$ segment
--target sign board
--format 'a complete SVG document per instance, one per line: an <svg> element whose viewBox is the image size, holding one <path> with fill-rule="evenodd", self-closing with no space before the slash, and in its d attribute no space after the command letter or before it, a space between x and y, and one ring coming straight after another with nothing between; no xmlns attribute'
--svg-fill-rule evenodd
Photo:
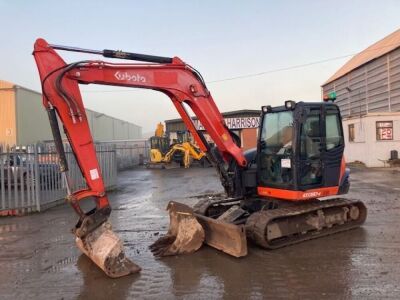
<svg viewBox="0 0 400 300"><path fill-rule="evenodd" d="M379 128L379 134L380 140L393 140L393 129L391 128Z"/></svg>
<svg viewBox="0 0 400 300"><path fill-rule="evenodd" d="M233 129L233 130L237 129L254 128L258 128L259 126L260 121L260 117L239 117L235 118L224 118L225 123L229 129ZM193 121L195 126L197 130L205 130L204 126L199 122L200 121L196 119L194 120Z"/></svg>
<svg viewBox="0 0 400 300"><path fill-rule="evenodd" d="M393 122L391 121L378 121L377 123L376 121L377 136L377 140L393 140Z"/></svg>
<svg viewBox="0 0 400 300"><path fill-rule="evenodd" d="M281 168L291 168L291 160L289 159L281 159Z"/></svg>

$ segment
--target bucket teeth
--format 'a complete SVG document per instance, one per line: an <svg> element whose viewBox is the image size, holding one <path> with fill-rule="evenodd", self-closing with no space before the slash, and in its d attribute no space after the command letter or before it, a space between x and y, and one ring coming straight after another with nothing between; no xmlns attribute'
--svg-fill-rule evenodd
<svg viewBox="0 0 400 300"><path fill-rule="evenodd" d="M76 243L79 249L85 254L99 267L110 277L116 278L139 272L142 269L125 256L122 242L116 234L112 230L110 222L106 221L100 226L82 238L76 237Z"/></svg>
<svg viewBox="0 0 400 300"><path fill-rule="evenodd" d="M157 257L169 256L174 255L191 253L197 251L202 245L205 238L205 234L204 230L196 218L191 208L181 203L171 201L167 207L170 217L170 224L168 232L165 236L161 237L149 247L153 254Z"/></svg>

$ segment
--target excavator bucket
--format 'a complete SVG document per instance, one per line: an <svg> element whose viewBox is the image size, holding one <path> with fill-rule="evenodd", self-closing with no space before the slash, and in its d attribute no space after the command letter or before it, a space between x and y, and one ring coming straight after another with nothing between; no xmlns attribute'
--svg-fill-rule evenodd
<svg viewBox="0 0 400 300"><path fill-rule="evenodd" d="M170 217L170 226L167 234L159 239L150 246L150 249L154 255L159 257L173 255L192 253L199 249L204 242L210 246L236 257L241 257L247 255L247 241L244 226L231 224L220 220L216 220L199 214L194 213L190 207L181 203L171 201L167 207Z"/></svg>
<svg viewBox="0 0 400 300"><path fill-rule="evenodd" d="M85 254L99 267L110 277L116 278L139 272L142 269L125 256L122 242L116 234L112 230L110 222L106 221L100 226L82 238L76 237L76 243L79 249Z"/></svg>
<svg viewBox="0 0 400 300"><path fill-rule="evenodd" d="M197 251L202 245L205 238L205 233L202 227L196 218L192 209L188 206L184 204L172 201L166 206L170 216L170 224L168 232L165 236L161 237L150 246L150 249L155 256L159 257L191 253Z"/></svg>

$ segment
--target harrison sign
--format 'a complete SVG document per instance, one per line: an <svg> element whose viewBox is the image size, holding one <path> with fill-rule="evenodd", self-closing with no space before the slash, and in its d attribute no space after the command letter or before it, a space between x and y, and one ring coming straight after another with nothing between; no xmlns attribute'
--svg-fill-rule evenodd
<svg viewBox="0 0 400 300"><path fill-rule="evenodd" d="M237 129L254 128L258 128L259 126L260 121L260 117L239 117L235 118L224 118L224 120L229 129L233 129L233 130ZM197 130L205 130L204 126L199 122L200 121L196 119L194 120L193 121L195 126Z"/></svg>

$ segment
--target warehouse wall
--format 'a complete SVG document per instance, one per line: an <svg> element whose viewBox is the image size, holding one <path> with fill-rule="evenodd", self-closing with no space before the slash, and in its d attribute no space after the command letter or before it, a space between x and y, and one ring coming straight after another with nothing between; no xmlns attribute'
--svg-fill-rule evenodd
<svg viewBox="0 0 400 300"><path fill-rule="evenodd" d="M42 95L39 93L19 87L15 88L16 98L16 112L17 144L20 145L25 145L34 143L40 141L52 139L52 136L47 114L42 104Z"/></svg>
<svg viewBox="0 0 400 300"><path fill-rule="evenodd" d="M4 81L0 81L0 140L0 144L11 145L16 143L16 125L15 120L16 116L15 107L15 96L13 86L13 84Z"/></svg>
<svg viewBox="0 0 400 300"><path fill-rule="evenodd" d="M358 68L352 71L346 75L322 87L324 95L325 94L336 90L337 96L335 103L339 105L343 116L348 116L363 115L370 112L383 112L400 111L400 48L397 49Z"/></svg>
<svg viewBox="0 0 400 300"><path fill-rule="evenodd" d="M343 126L345 142L345 157L347 162L362 161L367 167L384 167L382 160L388 160L390 157L390 151L393 150L400 152L400 113L372 113L372 114L364 116L360 118L351 118L343 120ZM377 140L376 133L376 121L393 121L393 140ZM354 123L354 136L355 138L353 142L349 141L349 125Z"/></svg>
<svg viewBox="0 0 400 300"><path fill-rule="evenodd" d="M87 109L86 111L90 127L92 131L93 137L95 141L127 140L132 139L142 139L142 129L140 126L118 119L108 116L102 113L97 112Z"/></svg>
<svg viewBox="0 0 400 300"><path fill-rule="evenodd" d="M0 80L0 144L6 144L11 146L16 144L21 145L26 145L42 141L53 140L47 114L42 104L42 96L40 93ZM132 140L142 138L142 128L137 125L121 120L87 109L86 111L88 119L89 125L91 129L94 141ZM65 138L65 133L61 132L63 138Z"/></svg>
<svg viewBox="0 0 400 300"><path fill-rule="evenodd" d="M129 123L128 124L128 138L131 139L138 139L142 138L142 128L139 126Z"/></svg>
<svg viewBox="0 0 400 300"><path fill-rule="evenodd" d="M89 110L86 110L87 116L89 121L89 125L91 129L93 138L95 141L108 140L112 140L113 138L113 120L105 115L104 114Z"/></svg>
<svg viewBox="0 0 400 300"><path fill-rule="evenodd" d="M114 122L114 139L119 140L123 140L127 135L128 137L128 124L123 122Z"/></svg>
<svg viewBox="0 0 400 300"><path fill-rule="evenodd" d="M388 53L375 59L322 87L322 92L325 94L335 90L337 97L335 103L339 105L343 118L344 116L343 125L346 144L345 155L348 162L356 161L360 161L364 163L369 167L384 167L383 160L389 160L391 150L395 150L400 151L400 47ZM376 122L393 122L393 126L392 130L393 136L393 140L377 140L377 126ZM354 126L354 141L349 141L349 125Z"/></svg>

